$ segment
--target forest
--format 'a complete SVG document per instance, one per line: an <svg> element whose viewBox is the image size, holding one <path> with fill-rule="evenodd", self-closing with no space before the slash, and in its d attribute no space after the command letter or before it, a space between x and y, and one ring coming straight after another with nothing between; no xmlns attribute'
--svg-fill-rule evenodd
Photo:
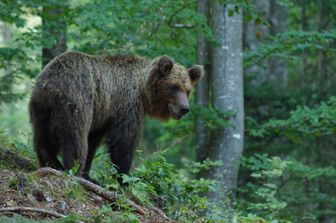
<svg viewBox="0 0 336 223"><path fill-rule="evenodd" d="M275 223L336 223L336 87L336 38L336 0L84 0L0 0L0 222L154 222ZM57 56L67 51L77 51L92 55L136 55L151 59L166 55L188 68L196 64L203 66L204 76L196 85L189 97L190 112L179 120L170 119L166 122L146 116L139 143L135 150L130 174L118 173L118 167L111 162L107 146L103 145L96 152L90 173L93 183L77 176L78 165L65 172L47 168L40 169L33 141L33 131L29 116L28 105L38 76L44 67Z"/></svg>

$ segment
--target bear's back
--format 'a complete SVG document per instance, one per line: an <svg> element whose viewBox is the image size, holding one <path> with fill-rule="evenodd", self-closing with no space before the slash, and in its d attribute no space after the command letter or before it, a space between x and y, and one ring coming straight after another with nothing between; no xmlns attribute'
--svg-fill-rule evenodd
<svg viewBox="0 0 336 223"><path fill-rule="evenodd" d="M32 94L32 101L37 100L47 102L45 106L53 107L56 104L77 104L77 107L84 109L91 109L93 112L97 126L99 126L110 116L122 116L128 113L128 110L140 106L141 102L141 91L145 78L144 70L149 62L141 57L124 55L109 56L98 56L90 55L78 52L67 52L58 56L49 63L38 76Z"/></svg>

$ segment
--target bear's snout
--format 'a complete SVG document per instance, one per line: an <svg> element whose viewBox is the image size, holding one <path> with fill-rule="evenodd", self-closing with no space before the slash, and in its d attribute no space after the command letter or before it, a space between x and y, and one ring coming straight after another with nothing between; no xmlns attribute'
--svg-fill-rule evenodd
<svg viewBox="0 0 336 223"><path fill-rule="evenodd" d="M188 113L189 111L189 105L188 107L184 107L180 109L180 113L182 116Z"/></svg>
<svg viewBox="0 0 336 223"><path fill-rule="evenodd" d="M169 104L168 106L171 117L172 117L178 120L182 118L183 116L189 112L189 105L187 104L183 105L179 104L180 105L173 104Z"/></svg>

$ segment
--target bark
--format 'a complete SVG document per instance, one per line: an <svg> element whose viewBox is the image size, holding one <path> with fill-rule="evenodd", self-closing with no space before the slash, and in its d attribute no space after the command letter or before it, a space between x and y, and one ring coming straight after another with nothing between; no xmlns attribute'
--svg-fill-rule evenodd
<svg viewBox="0 0 336 223"><path fill-rule="evenodd" d="M43 6L42 21L42 31L44 46L42 49L42 65L43 67L47 64L56 56L66 51L67 47L67 37L66 33L67 27L66 23L65 14L67 10L67 1L61 1L63 2L58 4L52 5L47 5Z"/></svg>
<svg viewBox="0 0 336 223"><path fill-rule="evenodd" d="M218 45L212 49L212 79L211 84L212 96L211 98L213 106L220 111L226 111L230 110L234 112L235 116L231 118L230 122L232 127L217 130L211 133L209 149L212 153L212 159L222 161L223 165L214 169L212 173L215 178L219 183L219 191L212 195L215 201L220 201L223 197L227 198L229 196L233 198L236 190L240 159L242 155L244 134L244 114L243 91L243 79L242 75L243 71L242 50L242 12L236 13L231 17L227 13L233 9L234 5L228 4L225 9L223 5L215 1L213 8L213 22L214 36L218 41Z"/></svg>
<svg viewBox="0 0 336 223"><path fill-rule="evenodd" d="M26 207L7 207L3 208L0 208L0 213L12 213L12 212L16 213L29 212L33 212L42 214L47 215L58 218L61 218L66 217L66 216L57 212L44 209L40 208Z"/></svg>
<svg viewBox="0 0 336 223"><path fill-rule="evenodd" d="M209 101L209 73L210 75L209 68L210 68L209 63L209 44L201 33L198 38L197 47L197 63L203 66L205 71L205 75L200 82L196 85L196 105L208 107ZM197 161L201 162L205 160L208 156L207 144L208 140L208 131L199 118L196 121L196 129L197 151ZM198 0L198 13L204 16L208 22L209 18L209 0ZM204 173L200 173L200 177L202 177Z"/></svg>

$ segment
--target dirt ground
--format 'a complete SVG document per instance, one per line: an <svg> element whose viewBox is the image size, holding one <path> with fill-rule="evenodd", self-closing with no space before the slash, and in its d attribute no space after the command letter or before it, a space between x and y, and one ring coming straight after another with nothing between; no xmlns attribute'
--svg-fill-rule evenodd
<svg viewBox="0 0 336 223"><path fill-rule="evenodd" d="M90 217L96 215L100 206L106 203L102 198L90 192L83 190L80 185L54 176L46 177L35 177L26 173L7 170L0 170L0 208L9 207L31 207L51 210L64 215L75 214L85 217ZM33 219L47 219L51 217L39 213L27 212L23 215ZM13 213L7 213L7 215L11 215Z"/></svg>
<svg viewBox="0 0 336 223"><path fill-rule="evenodd" d="M104 222L104 211L102 211L102 207L112 204L100 196L83 188L79 183L66 177L60 177L51 175L43 176L39 176L32 171L36 168L36 164L32 163L23 157L17 157L7 151L3 154L4 150L0 149L0 218L1 222L7 222L2 216L12 217L18 214L30 219L37 220L44 220L63 219L55 217L52 213L42 213L38 211L26 210L4 211L3 209L23 207L56 212L56 214L67 216L82 216L79 218L74 217L75 220L71 221L71 217L67 222ZM144 215L138 215L139 222L171 222L152 213ZM114 206L116 210L113 211L107 215L122 214L121 208ZM127 222L120 220L112 222ZM4 164L5 159L10 163ZM20 221L12 221L15 222L22 222Z"/></svg>

